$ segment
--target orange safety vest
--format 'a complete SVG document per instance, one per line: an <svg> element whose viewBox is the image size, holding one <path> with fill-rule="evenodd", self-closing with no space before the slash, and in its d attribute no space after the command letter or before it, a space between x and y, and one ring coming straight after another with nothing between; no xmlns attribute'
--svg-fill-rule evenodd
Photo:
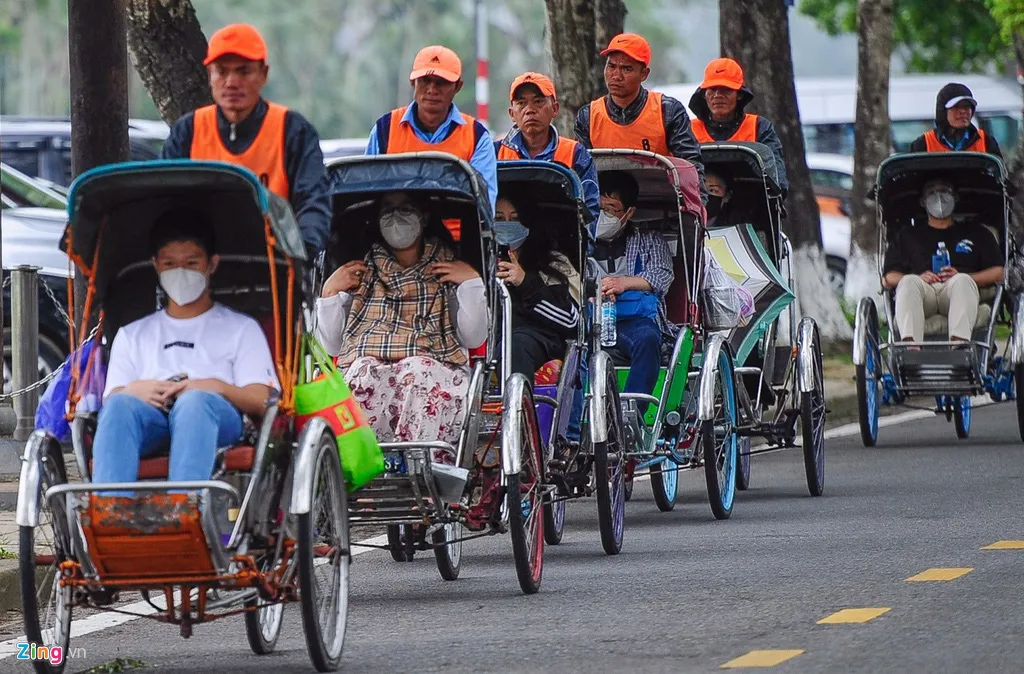
<svg viewBox="0 0 1024 674"><path fill-rule="evenodd" d="M757 132L758 116L751 114L745 114L742 122L735 133L725 142L757 142ZM706 124L700 119L694 118L691 123L691 128L696 139L700 144L717 142L708 132Z"/></svg>
<svg viewBox="0 0 1024 674"><path fill-rule="evenodd" d="M614 122L608 114L605 97L592 101L590 113L590 140L593 148L612 148L645 150L662 155L670 155L662 113L662 94L649 90L647 102L637 118L630 124L624 126Z"/></svg>
<svg viewBox="0 0 1024 674"><path fill-rule="evenodd" d="M559 137L554 155L553 162L564 166L571 169L573 168L575 150L578 144L575 140ZM523 156L516 150L501 143L497 156L497 160L516 160L529 158Z"/></svg>
<svg viewBox="0 0 1024 674"><path fill-rule="evenodd" d="M390 120L389 135L387 143L387 154L429 151L446 152L467 161L471 160L476 148L475 125L475 119L464 113L460 113L465 123L457 126L447 138L437 143L431 144L420 139L416 134L411 124L403 124L402 119L407 108L403 107L392 111Z"/></svg>
<svg viewBox="0 0 1024 674"><path fill-rule="evenodd" d="M285 120L288 108L268 101L268 109L256 137L250 146L241 154L233 154L224 145L217 127L217 110L214 104L197 109L194 114L192 142L190 152L190 159L221 161L243 166L257 175L265 187L286 200L290 199L290 186L285 168Z"/></svg>
<svg viewBox="0 0 1024 674"><path fill-rule="evenodd" d="M945 152L953 150L940 141L937 132L933 129L924 134L927 152ZM968 147L963 150L973 152L986 152L986 141L985 132L979 128L978 133L978 138Z"/></svg>

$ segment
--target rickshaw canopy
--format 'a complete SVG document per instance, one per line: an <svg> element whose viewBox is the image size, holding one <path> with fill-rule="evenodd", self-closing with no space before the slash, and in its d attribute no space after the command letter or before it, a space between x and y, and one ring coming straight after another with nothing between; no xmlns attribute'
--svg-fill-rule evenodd
<svg viewBox="0 0 1024 674"><path fill-rule="evenodd" d="M890 239L901 227L924 221L927 216L921 202L921 192L927 182L940 179L950 182L956 191L955 218L975 221L1005 233L1008 215L1007 173L1001 159L990 154L970 152L946 152L942 153L914 153L893 155L880 164L877 175L875 195L882 225Z"/></svg>
<svg viewBox="0 0 1024 674"><path fill-rule="evenodd" d="M334 160L327 165L333 206L330 249L337 264L362 258L378 235L376 227L380 200L386 193L399 191L412 193L429 200L431 217L442 220L460 249L460 256L476 268L482 267L483 242L491 240L492 210L486 186L474 169L466 162L450 154L438 152L418 152L403 154L347 157Z"/></svg>
<svg viewBox="0 0 1024 674"><path fill-rule="evenodd" d="M596 149L591 152L598 172L623 171L632 175L639 187L639 197L636 214L632 221L649 226L665 225L666 212L688 213L701 224L707 220L701 196L699 173L695 167L684 159L663 156L640 150L608 149ZM670 227L674 228L676 223L671 223Z"/></svg>
<svg viewBox="0 0 1024 674"><path fill-rule="evenodd" d="M499 193L530 209L537 222L544 227L554 246L578 267L582 264L581 242L589 241L590 233L586 227L582 185L575 172L559 164L546 161L526 160L498 161L498 177Z"/></svg>
<svg viewBox="0 0 1024 674"><path fill-rule="evenodd" d="M701 158L706 168L726 173L725 178L734 183L744 183L755 182L763 185L769 196L781 196L782 191L779 186L777 161L775 155L770 148L760 143L746 142L723 142L701 144Z"/></svg>

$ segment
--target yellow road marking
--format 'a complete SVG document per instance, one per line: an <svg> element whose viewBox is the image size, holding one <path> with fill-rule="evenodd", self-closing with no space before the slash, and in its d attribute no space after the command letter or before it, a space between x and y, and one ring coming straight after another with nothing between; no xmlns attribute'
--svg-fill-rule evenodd
<svg viewBox="0 0 1024 674"><path fill-rule="evenodd" d="M956 579L965 575L973 570L973 568L931 568L906 579L907 582L928 581L948 581Z"/></svg>
<svg viewBox="0 0 1024 674"><path fill-rule="evenodd" d="M886 613L892 609L888 607L880 607L876 608L854 608L844 609L830 615L818 621L817 624L835 624L858 623L865 623Z"/></svg>
<svg viewBox="0 0 1024 674"><path fill-rule="evenodd" d="M763 668L772 667L803 654L805 651L801 649L795 650L757 650L751 651L744 655L724 663L720 668L753 668L758 667Z"/></svg>
<svg viewBox="0 0 1024 674"><path fill-rule="evenodd" d="M1001 540L987 546L982 547L981 550L1007 550L1024 549L1024 540Z"/></svg>

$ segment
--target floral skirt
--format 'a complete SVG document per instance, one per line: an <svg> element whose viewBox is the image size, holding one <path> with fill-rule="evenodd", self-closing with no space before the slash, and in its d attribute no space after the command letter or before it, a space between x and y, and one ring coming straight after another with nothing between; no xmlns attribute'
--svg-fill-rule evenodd
<svg viewBox="0 0 1024 674"><path fill-rule="evenodd" d="M469 375L462 368L448 365L427 357L416 356L393 362L385 362L372 357L356 358L347 371L345 377L354 397L366 414L368 422L381 442L442 441L457 447L469 383ZM435 450L433 458L435 462L452 464L455 460L445 452Z"/></svg>

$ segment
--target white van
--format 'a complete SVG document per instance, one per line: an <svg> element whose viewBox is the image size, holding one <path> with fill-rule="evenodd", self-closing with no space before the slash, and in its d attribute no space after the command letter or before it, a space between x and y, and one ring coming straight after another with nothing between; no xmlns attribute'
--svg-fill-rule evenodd
<svg viewBox="0 0 1024 674"><path fill-rule="evenodd" d="M994 135L1006 158L1010 156L1015 145L1022 117L1022 101L1021 90L1012 79L1002 79L981 75L935 74L892 76L890 84L890 114L894 149L899 152L909 150L910 143L921 134L934 127L935 97L940 88L950 82L960 82L970 88L979 105L975 122L986 132ZM856 102L856 78L798 78L795 83L806 145L809 152L853 155ZM653 88L687 104L699 83L660 86Z"/></svg>

